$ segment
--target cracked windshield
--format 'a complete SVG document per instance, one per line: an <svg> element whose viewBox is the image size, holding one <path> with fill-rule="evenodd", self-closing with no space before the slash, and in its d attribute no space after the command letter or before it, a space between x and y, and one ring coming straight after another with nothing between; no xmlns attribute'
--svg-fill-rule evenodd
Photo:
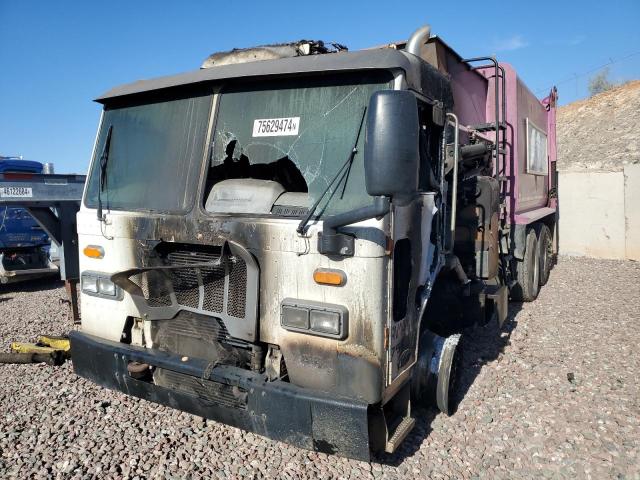
<svg viewBox="0 0 640 480"><path fill-rule="evenodd" d="M224 89L220 96L207 187L210 198L231 179L254 179L244 186L261 187L254 180L260 180L276 193L263 201L269 203L276 196L274 205L255 205L253 212L269 212L291 216L303 215L322 194L349 158L355 145L357 150L350 163L322 200L316 213L339 213L369 204L370 200L366 192L364 180L363 153L365 126L361 125L371 94L380 89L390 88L390 74L360 74L355 76L322 79L284 80L263 85L258 90L254 85ZM206 208L211 211L217 211L215 202L205 199ZM233 186L243 185L236 180Z"/></svg>

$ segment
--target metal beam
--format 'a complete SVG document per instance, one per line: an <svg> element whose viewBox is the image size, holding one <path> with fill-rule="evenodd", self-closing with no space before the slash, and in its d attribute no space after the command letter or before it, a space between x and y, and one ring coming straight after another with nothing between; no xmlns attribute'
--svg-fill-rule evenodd
<svg viewBox="0 0 640 480"><path fill-rule="evenodd" d="M50 207L42 206L36 206L28 207L27 205L26 209L44 230L51 239L60 247L62 246L60 222L58 217L54 213Z"/></svg>
<svg viewBox="0 0 640 480"><path fill-rule="evenodd" d="M81 175L4 173L0 173L0 206L15 206L25 208L58 246L60 258L60 272L62 280L77 280L79 276L79 260L76 215L79 210L86 177Z"/></svg>
<svg viewBox="0 0 640 480"><path fill-rule="evenodd" d="M55 204L70 202L79 203L83 192L86 176L82 175L38 174L6 173L0 173L0 205L5 206L56 206Z"/></svg>

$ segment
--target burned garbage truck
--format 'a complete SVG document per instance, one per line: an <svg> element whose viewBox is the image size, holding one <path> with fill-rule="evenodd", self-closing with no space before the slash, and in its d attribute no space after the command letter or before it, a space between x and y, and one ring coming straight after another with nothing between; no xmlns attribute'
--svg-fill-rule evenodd
<svg viewBox="0 0 640 480"><path fill-rule="evenodd" d="M350 53L342 46L309 41L213 54L198 71L123 85L97 99L104 106L81 210L77 218L81 268L82 329L70 335L75 373L104 386L305 448L367 460L371 452L393 452L412 429L421 406L433 404L451 414L462 331L471 326L505 321L509 298L531 302L548 278L555 252L555 91L542 101L535 98L510 66L488 58L464 59L423 26L405 42Z"/></svg>

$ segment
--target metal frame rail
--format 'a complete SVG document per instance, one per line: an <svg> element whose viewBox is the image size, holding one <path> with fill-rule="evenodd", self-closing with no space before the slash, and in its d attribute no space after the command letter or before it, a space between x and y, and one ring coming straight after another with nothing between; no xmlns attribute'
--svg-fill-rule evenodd
<svg viewBox="0 0 640 480"><path fill-rule="evenodd" d="M76 215L79 210L86 177L85 175L65 174L38 174L5 172L0 174L0 206L18 206L26 209L56 244L59 250L60 260L60 274L65 283L69 297L74 322L78 321L77 286L79 278L79 258Z"/></svg>

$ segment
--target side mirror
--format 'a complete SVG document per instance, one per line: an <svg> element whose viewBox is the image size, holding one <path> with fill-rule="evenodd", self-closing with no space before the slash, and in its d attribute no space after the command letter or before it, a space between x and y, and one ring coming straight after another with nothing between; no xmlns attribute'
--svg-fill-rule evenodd
<svg viewBox="0 0 640 480"><path fill-rule="evenodd" d="M371 97L367 115L367 126L364 151L365 177L367 193L372 196L410 196L417 191L419 172L419 123L416 97L409 91L383 90L374 93Z"/></svg>

